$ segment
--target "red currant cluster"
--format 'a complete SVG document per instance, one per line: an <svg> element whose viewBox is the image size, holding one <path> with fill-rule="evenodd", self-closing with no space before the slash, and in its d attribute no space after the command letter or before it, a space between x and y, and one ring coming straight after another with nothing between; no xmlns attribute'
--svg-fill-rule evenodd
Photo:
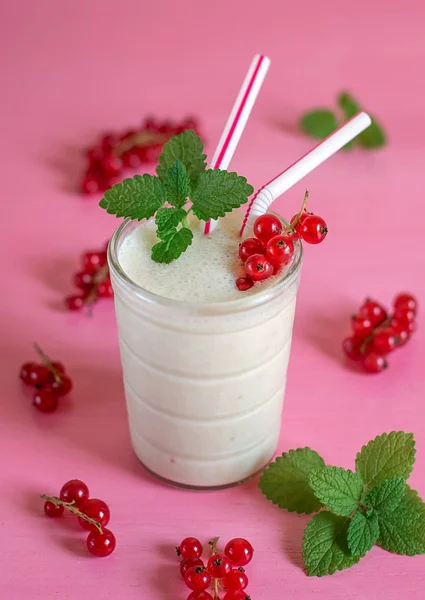
<svg viewBox="0 0 425 600"><path fill-rule="evenodd" d="M329 231L323 218L306 211L306 204L309 193L306 193L301 211L293 217L289 225L285 227L277 216L270 214L266 214L257 218L253 227L255 237L244 240L239 247L239 256L244 264L245 276L237 279L236 286L241 292L249 289L258 281L263 281L278 273L281 267L288 264L292 260L295 249L294 242L301 240L311 244L317 244L323 241Z"/></svg>
<svg viewBox="0 0 425 600"><path fill-rule="evenodd" d="M107 504L102 500L93 498L89 498L89 490L86 484L78 479L73 479L64 484L60 492L59 498L43 495L41 499L45 499L44 510L47 516L52 517L61 517L66 509L78 517L78 524L85 530L89 532L86 542L88 550L94 555L98 557L105 557L110 555L114 551L116 544L116 540L114 535L110 530L105 528L110 519L110 510Z"/></svg>
<svg viewBox="0 0 425 600"><path fill-rule="evenodd" d="M212 555L208 560L206 567L201 557L204 550L200 541L192 536L184 539L176 550L178 555L182 557L180 565L180 572L191 592L186 600L220 600L219 595L221 589L224 594L221 600L251 600L245 591L248 584L248 578L243 568L253 559L253 547L245 538L235 538L228 542L223 553L217 553L217 538L209 542ZM214 596L206 591L211 585Z"/></svg>
<svg viewBox="0 0 425 600"><path fill-rule="evenodd" d="M87 150L86 155L88 163L81 185L82 194L92 194L105 191L117 182L124 169L136 169L145 163L156 163L162 151L163 144L171 137L185 130L190 129L197 131L199 127L196 119L191 117L184 119L180 124L169 121L158 122L152 118L147 118L140 129L126 131L121 134L109 133L104 133L97 144Z"/></svg>
<svg viewBox="0 0 425 600"><path fill-rule="evenodd" d="M73 282L80 292L80 293L66 297L65 300L66 307L71 311L78 311L85 307L91 308L96 301L100 298L109 298L113 297L113 290L109 274L106 249L108 244L103 249L98 251L89 251L85 253L82 258L82 269L76 273L73 278Z"/></svg>
<svg viewBox="0 0 425 600"><path fill-rule="evenodd" d="M20 370L19 376L25 385L34 387L36 390L33 400L33 405L42 412L47 413L54 412L58 407L59 399L69 394L73 386L72 381L66 374L65 368L61 362L53 362L42 350L36 343L34 346L43 363L28 362L23 364Z"/></svg>
<svg viewBox="0 0 425 600"><path fill-rule="evenodd" d="M411 295L407 293L401 293L395 297L393 303L394 311L391 316L378 302L368 299L362 304L357 315L353 315L351 323L353 335L344 339L342 345L343 350L347 357L361 364L364 370L369 373L379 373L388 367L387 355L397 348L405 345L416 328L415 320L417 308L417 300Z"/></svg>

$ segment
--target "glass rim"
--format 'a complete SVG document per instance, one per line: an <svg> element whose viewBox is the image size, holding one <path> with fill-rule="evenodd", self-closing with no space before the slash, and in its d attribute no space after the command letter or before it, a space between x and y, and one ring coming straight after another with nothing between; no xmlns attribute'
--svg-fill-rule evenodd
<svg viewBox="0 0 425 600"><path fill-rule="evenodd" d="M234 311L246 309L263 304L278 295L282 289L291 285L298 274L302 265L303 251L301 242L295 245L296 250L289 269L278 283L254 294L235 299L215 302L196 301L192 302L164 297L150 291L133 281L125 272L121 266L118 257L119 242L129 227L138 222L127 217L115 230L108 245L108 262L113 273L130 291L149 303L171 307L198 310L225 310ZM269 214L273 214L286 224L288 224L281 216L269 210Z"/></svg>

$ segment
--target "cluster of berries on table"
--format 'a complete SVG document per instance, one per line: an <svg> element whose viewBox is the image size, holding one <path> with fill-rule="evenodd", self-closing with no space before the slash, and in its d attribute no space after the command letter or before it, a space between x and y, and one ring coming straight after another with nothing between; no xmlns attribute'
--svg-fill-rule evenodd
<svg viewBox="0 0 425 600"><path fill-rule="evenodd" d="M176 549L177 553L181 558L180 571L186 585L191 591L186 600L251 600L246 591L248 583L248 578L243 568L253 559L253 548L249 541L243 538L234 538L227 543L222 553L217 552L218 537L208 543L211 555L205 562L202 558L204 549L200 541L193 537L186 537Z"/></svg>
<svg viewBox="0 0 425 600"><path fill-rule="evenodd" d="M79 290L77 294L70 295L65 298L65 304L68 310L73 311L79 311L85 308L91 309L94 304L101 298L113 298L113 290L110 278L109 269L107 262L107 243L104 248L96 251L88 251L83 254L81 261L81 269L73 275L73 285Z"/></svg>
<svg viewBox="0 0 425 600"><path fill-rule="evenodd" d="M65 510L67 510L76 516L79 524L82 529L89 532L86 541L87 547L90 553L97 557L105 557L110 555L114 551L116 544L116 540L114 534L105 526L109 523L110 517L110 510L107 504L102 500L94 498L90 498L88 486L82 480L74 479L64 484L60 491L59 497L50 496L44 495L40 497L45 500L44 511L47 516L55 518L60 517L64 514Z"/></svg>
<svg viewBox="0 0 425 600"><path fill-rule="evenodd" d="M163 145L173 136L186 130L191 129L198 133L199 125L196 119L191 116L180 122L174 122L170 120L158 121L152 118L147 118L139 128L118 133L104 132L97 143L86 151L87 166L81 184L81 192L86 195L105 191L118 182L125 169L137 169L145 164L156 163L162 151Z"/></svg>
<svg viewBox="0 0 425 600"><path fill-rule="evenodd" d="M30 362L24 363L20 370L19 376L22 382L27 386L35 388L35 392L33 398L33 406L43 413L52 413L58 408L60 399L69 394L73 386L72 380L66 373L64 365L60 362L52 361L36 343L34 346L36 351L40 357L42 363Z"/></svg>
<svg viewBox="0 0 425 600"><path fill-rule="evenodd" d="M388 367L387 357L390 353L406 344L416 328L417 299L409 293L400 293L393 299L393 309L392 313L387 312L383 306L374 300L366 299L357 313L351 318L352 335L343 340L342 347L345 354L349 359L358 363L368 373L380 373Z"/></svg>
<svg viewBox="0 0 425 600"><path fill-rule="evenodd" d="M300 212L292 218L291 222L286 227L277 216L267 213L257 218L253 227L254 237L245 239L239 246L239 256L244 265L245 276L238 278L236 282L237 288L241 291L245 291L253 287L256 282L263 281L278 273L281 268L291 262L295 251L295 242L300 240L310 244L319 244L324 240L328 232L328 228L323 218L307 211L306 208L308 192L306 192L303 204Z"/></svg>

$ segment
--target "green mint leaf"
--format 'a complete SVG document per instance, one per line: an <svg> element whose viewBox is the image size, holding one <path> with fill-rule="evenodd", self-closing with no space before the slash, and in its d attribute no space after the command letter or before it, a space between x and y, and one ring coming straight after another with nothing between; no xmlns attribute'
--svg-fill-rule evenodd
<svg viewBox="0 0 425 600"><path fill-rule="evenodd" d="M176 160L171 167L166 170L162 179L165 190L167 202L173 206L178 207L184 206L190 191L190 179L187 171L184 165L180 160Z"/></svg>
<svg viewBox="0 0 425 600"><path fill-rule="evenodd" d="M378 540L378 544L385 549L391 552L399 554L413 556L419 554L425 554L425 504L419 497L417 492L406 485L406 492L399 505L394 511L381 514L378 515L380 532Z"/></svg>
<svg viewBox="0 0 425 600"><path fill-rule="evenodd" d="M168 232L164 239L152 247L152 260L159 263L170 263L179 258L182 253L192 244L193 234L191 230L187 228L180 228L182 229Z"/></svg>
<svg viewBox="0 0 425 600"><path fill-rule="evenodd" d="M309 473L314 469L324 468L325 464L322 458L314 451L307 447L285 452L273 462L264 470L259 483L259 488L266 497L281 508L286 509L291 512L304 513L309 514L318 510L323 506L314 495L308 484Z"/></svg>
<svg viewBox="0 0 425 600"><path fill-rule="evenodd" d="M361 478L364 484L370 489L374 487L386 479L393 477L401 477L408 478L412 470L415 459L415 442L412 434L407 434L402 431L394 431L389 434L385 433L371 441L361 449L356 458L356 471Z"/></svg>
<svg viewBox="0 0 425 600"><path fill-rule="evenodd" d="M337 516L327 511L323 511L315 515L308 523L303 536L303 556L308 575L311 576L323 576L327 574L332 574L339 570L351 567L358 562L360 558L351 554L347 542L347 533L350 520L344 517Z"/></svg>
<svg viewBox="0 0 425 600"><path fill-rule="evenodd" d="M348 546L352 554L359 557L363 556L373 547L377 540L379 535L379 523L377 515L373 510L370 514L365 514L359 511L357 511L350 521L348 529Z"/></svg>
<svg viewBox="0 0 425 600"><path fill-rule="evenodd" d="M327 466L325 468L312 471L309 477L309 484L313 491L315 496L334 514L342 516L349 516L357 508L362 492L362 482L359 476L353 472L339 467Z"/></svg>
<svg viewBox="0 0 425 600"><path fill-rule="evenodd" d="M316 139L322 140L332 133L338 126L336 115L332 111L325 109L317 109L303 115L299 124L302 131Z"/></svg>
<svg viewBox="0 0 425 600"><path fill-rule="evenodd" d="M345 119L348 120L357 114L361 109L359 105L355 99L347 92L342 92L338 97L337 101L344 114Z"/></svg>
<svg viewBox="0 0 425 600"><path fill-rule="evenodd" d="M206 221L223 217L229 212L247 202L249 197L254 191L252 186L248 184L246 178L240 176L235 173L217 169L211 169L200 174L199 178L190 198L193 205L193 213L200 219Z"/></svg>
<svg viewBox="0 0 425 600"><path fill-rule="evenodd" d="M156 214L155 220L157 225L157 235L160 239L164 239L167 235L169 233L173 232L186 216L186 211L181 208L161 208Z"/></svg>
<svg viewBox="0 0 425 600"><path fill-rule="evenodd" d="M106 191L104 196L99 205L110 214L114 214L118 217L124 217L138 220L151 218L156 212L165 202L165 194L163 186L157 177L146 174L142 176L136 175L130 179L125 179L120 183L115 185L110 189Z"/></svg>
<svg viewBox="0 0 425 600"><path fill-rule="evenodd" d="M386 136L382 127L373 118L371 125L358 136L358 141L360 145L367 149L379 148L386 144Z"/></svg>
<svg viewBox="0 0 425 600"><path fill-rule="evenodd" d="M160 179L164 180L167 170L174 165L176 160L180 160L185 167L191 181L195 181L198 177L206 168L206 156L203 152L203 145L201 139L191 130L187 130L173 137L164 145L156 171Z"/></svg>
<svg viewBox="0 0 425 600"><path fill-rule="evenodd" d="M404 477L393 477L383 481L369 492L365 500L366 507L374 509L379 512L391 512L397 508L401 501L405 493L406 487L406 483Z"/></svg>

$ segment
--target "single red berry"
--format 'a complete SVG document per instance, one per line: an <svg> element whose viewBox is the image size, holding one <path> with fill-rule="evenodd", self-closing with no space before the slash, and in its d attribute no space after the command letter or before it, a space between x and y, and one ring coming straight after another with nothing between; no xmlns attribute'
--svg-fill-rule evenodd
<svg viewBox="0 0 425 600"><path fill-rule="evenodd" d="M198 592L192 591L187 598L187 600L214 600L213 596L208 592L206 591L200 592Z"/></svg>
<svg viewBox="0 0 425 600"><path fill-rule="evenodd" d="M399 343L399 339L394 329L388 327L377 331L373 337L373 348L378 354L385 355L393 351L397 347Z"/></svg>
<svg viewBox="0 0 425 600"><path fill-rule="evenodd" d="M405 329L408 333L410 335L416 331L416 321L414 320L405 320L402 318L397 318L393 317L391 321L391 327L396 328L394 329L401 328Z"/></svg>
<svg viewBox="0 0 425 600"><path fill-rule="evenodd" d="M93 519L103 527L107 525L110 519L110 510L108 506L104 501L97 499L93 498L89 498L84 504L80 506L80 511L90 518ZM97 529L96 527L82 518L78 516L78 521L81 527L86 530L92 531Z"/></svg>
<svg viewBox="0 0 425 600"><path fill-rule="evenodd" d="M293 228L294 233L295 233L297 238L299 238L299 234L300 228L302 224L306 218L313 215L314 214L305 210L301 213L301 215L297 214L293 216L290 222ZM297 219L297 221L295 225L294 224Z"/></svg>
<svg viewBox="0 0 425 600"><path fill-rule="evenodd" d="M205 567L199 566L196 566L189 568L185 575L185 582L188 588L194 591L200 592L206 590L210 586L211 582L211 577Z"/></svg>
<svg viewBox="0 0 425 600"><path fill-rule="evenodd" d="M84 254L82 258L83 270L86 272L94 274L97 270L105 265L107 261L107 256L105 251L89 251Z"/></svg>
<svg viewBox="0 0 425 600"><path fill-rule="evenodd" d="M102 136L100 144L105 150L109 150L114 147L118 145L120 140L118 135L114 133L110 132L106 133Z"/></svg>
<svg viewBox="0 0 425 600"><path fill-rule="evenodd" d="M237 287L239 291L246 291L254 286L254 282L248 277L241 277L236 280L236 287Z"/></svg>
<svg viewBox="0 0 425 600"><path fill-rule="evenodd" d="M114 550L116 546L116 539L114 535L111 531L107 529L103 529L101 534L97 529L90 532L88 536L86 541L88 550L96 557L105 557L110 555Z"/></svg>
<svg viewBox="0 0 425 600"><path fill-rule="evenodd" d="M358 315L362 317L366 318L370 320L374 326L378 326L382 324L387 318L387 313L383 307L378 303L370 299L366 299L359 309Z"/></svg>
<svg viewBox="0 0 425 600"><path fill-rule="evenodd" d="M238 567L240 568L232 569L223 579L223 585L226 590L230 591L243 590L247 587L248 583L248 578L243 567Z"/></svg>
<svg viewBox="0 0 425 600"><path fill-rule="evenodd" d="M70 393L73 387L72 381L69 377L65 375L60 375L60 381L55 380L48 385L45 389L49 389L55 393L59 397L63 397Z"/></svg>
<svg viewBox="0 0 425 600"><path fill-rule="evenodd" d="M29 372L29 383L34 386L41 387L47 384L51 381L51 377L52 375L50 370L46 366L34 364L32 369Z"/></svg>
<svg viewBox="0 0 425 600"><path fill-rule="evenodd" d="M77 507L81 506L88 500L89 496L89 491L87 485L82 481L77 479L73 479L64 484L61 489L60 494L60 499L65 502L69 503L74 502Z"/></svg>
<svg viewBox="0 0 425 600"><path fill-rule="evenodd" d="M188 537L183 539L179 546L176 549L177 555L183 558L197 558L201 556L203 551L203 547L201 543L197 538L192 537Z"/></svg>
<svg viewBox="0 0 425 600"><path fill-rule="evenodd" d="M66 306L69 311L78 311L82 309L84 305L84 299L85 299L83 295L72 295L65 298L65 302Z"/></svg>
<svg viewBox="0 0 425 600"><path fill-rule="evenodd" d="M86 155L90 166L97 166L97 165L102 159L104 155L104 149L100 146L93 146L87 150Z"/></svg>
<svg viewBox="0 0 425 600"><path fill-rule="evenodd" d="M415 319L415 312L411 310L404 308L400 308L395 310L394 315L393 315L395 319L401 322L406 323L413 322Z"/></svg>
<svg viewBox="0 0 425 600"><path fill-rule="evenodd" d="M78 288L85 290L91 288L93 285L93 274L89 272L85 271L80 271L75 274L73 279L74 285Z"/></svg>
<svg viewBox="0 0 425 600"><path fill-rule="evenodd" d="M374 327L370 319L359 316L353 316L351 322L352 329L355 336L359 338L363 338L367 337L372 334Z"/></svg>
<svg viewBox="0 0 425 600"><path fill-rule="evenodd" d="M344 339L342 343L342 348L344 352L348 358L355 361L360 360L363 356L361 351L362 345L364 340L358 338L353 336L351 336Z"/></svg>
<svg viewBox="0 0 425 600"><path fill-rule="evenodd" d="M180 564L180 571L183 578L184 578L187 571L192 567L199 566L204 567L204 563L201 558L197 557L189 557L191 558L186 558L181 561Z"/></svg>
<svg viewBox="0 0 425 600"><path fill-rule="evenodd" d="M224 552L231 560L233 566L244 566L248 564L252 559L254 550L252 546L249 541L243 538L234 538L227 543L225 547Z"/></svg>
<svg viewBox="0 0 425 600"><path fill-rule="evenodd" d="M312 244L318 244L322 242L325 238L328 232L328 229L325 221L320 217L316 215L312 215L304 219L299 229L299 234L302 239L307 243Z"/></svg>
<svg viewBox="0 0 425 600"><path fill-rule="evenodd" d="M108 278L98 284L97 289L97 293L99 297L104 298L109 298L113 297L113 290L111 282Z"/></svg>
<svg viewBox="0 0 425 600"><path fill-rule="evenodd" d="M250 596L249 596L244 592L246 591L238 590L233 590L235 591L231 591L227 592L223 598L223 600L251 600Z"/></svg>
<svg viewBox="0 0 425 600"><path fill-rule="evenodd" d="M362 363L364 368L366 372L371 373L378 373L384 370L389 366L384 356L375 352L371 351L366 353Z"/></svg>
<svg viewBox="0 0 425 600"><path fill-rule="evenodd" d="M406 293L401 293L395 297L393 304L394 304L395 311L401 310L402 311L411 311L416 313L418 304L416 299L413 295Z"/></svg>
<svg viewBox="0 0 425 600"><path fill-rule="evenodd" d="M132 148L122 154L122 160L124 166L132 169L138 168L141 164L141 158L139 153L136 148Z"/></svg>
<svg viewBox="0 0 425 600"><path fill-rule="evenodd" d="M278 264L286 264L290 262L293 256L295 248L294 249L294 244L290 236L286 235L277 235L269 240L267 243L266 250L267 256L273 263Z"/></svg>
<svg viewBox="0 0 425 600"><path fill-rule="evenodd" d="M217 553L211 556L207 564L207 570L212 577L215 578L222 579L226 575L232 570L232 564L228 556L224 554Z"/></svg>
<svg viewBox="0 0 425 600"><path fill-rule="evenodd" d="M65 374L66 371L64 365L60 362L52 362L52 365L55 370L60 374Z"/></svg>
<svg viewBox="0 0 425 600"><path fill-rule="evenodd" d="M100 185L98 176L93 173L89 172L83 177L80 188L82 193L88 195L98 193L100 190Z"/></svg>
<svg viewBox="0 0 425 600"><path fill-rule="evenodd" d="M267 213L257 218L254 224L253 229L254 235L265 245L273 237L280 234L282 232L283 228L282 222L275 216Z"/></svg>
<svg viewBox="0 0 425 600"><path fill-rule="evenodd" d="M145 147L143 155L146 162L155 163L158 161L159 157L162 152L163 144L156 143Z"/></svg>
<svg viewBox="0 0 425 600"><path fill-rule="evenodd" d="M410 339L409 324L401 323L396 320L397 319L392 319L391 323L391 327L394 331L399 341L398 346L400 347L406 344L409 339ZM411 323L414 324L414 322Z"/></svg>
<svg viewBox="0 0 425 600"><path fill-rule="evenodd" d="M58 505L52 502L48 501L46 501L44 505L44 511L47 516L52 517L57 517L61 516L64 512L64 506L62 505Z"/></svg>
<svg viewBox="0 0 425 600"><path fill-rule="evenodd" d="M272 276L274 271L273 266L271 262L266 256L260 254L256 254L249 257L245 263L244 268L247 276L254 281L262 281Z"/></svg>
<svg viewBox="0 0 425 600"><path fill-rule="evenodd" d="M51 413L55 411L58 407L58 397L53 390L47 389L39 389L35 394L33 400L33 405L40 411L46 413Z"/></svg>
<svg viewBox="0 0 425 600"><path fill-rule="evenodd" d="M248 258L254 254L265 254L265 249L262 243L259 239L255 238L246 238L239 246L239 256L244 263Z"/></svg>
<svg viewBox="0 0 425 600"><path fill-rule="evenodd" d="M20 379L26 384L28 385L32 385L31 377L31 373L33 370L37 365L36 364L32 362L27 362L29 363L24 363L21 368L19 374Z"/></svg>
<svg viewBox="0 0 425 600"><path fill-rule="evenodd" d="M123 167L123 163L121 159L117 156L111 153L107 153L101 161L101 166L105 173L109 175L118 175L121 171Z"/></svg>

